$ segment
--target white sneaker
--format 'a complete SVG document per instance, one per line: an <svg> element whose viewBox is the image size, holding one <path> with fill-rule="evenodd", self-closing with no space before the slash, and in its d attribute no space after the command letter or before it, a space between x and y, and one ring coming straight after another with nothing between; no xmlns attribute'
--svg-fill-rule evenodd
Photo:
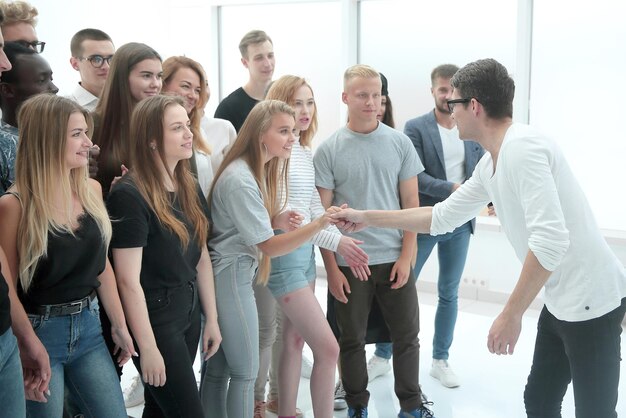
<svg viewBox="0 0 626 418"><path fill-rule="evenodd" d="M347 402L346 402L345 398L346 394L341 382L341 380L339 380L336 384L335 390L334 393L334 410L342 410L348 408Z"/></svg>
<svg viewBox="0 0 626 418"><path fill-rule="evenodd" d="M447 360L433 359L432 366L430 373L431 376L439 380L442 385L449 388L452 388L460 386L460 382L459 379L450 367Z"/></svg>
<svg viewBox="0 0 626 418"><path fill-rule="evenodd" d="M368 382L372 381L376 378L385 374L391 370L390 360L386 359L373 355L368 362L367 367L368 378Z"/></svg>
<svg viewBox="0 0 626 418"><path fill-rule="evenodd" d="M309 358L303 354L302 356L301 369L301 375L303 378L310 379L311 377L313 364Z"/></svg>
<svg viewBox="0 0 626 418"><path fill-rule="evenodd" d="M125 407L130 408L140 405L144 403L144 388L142 380L141 382L141 377L138 375L133 378L131 383L123 392Z"/></svg>

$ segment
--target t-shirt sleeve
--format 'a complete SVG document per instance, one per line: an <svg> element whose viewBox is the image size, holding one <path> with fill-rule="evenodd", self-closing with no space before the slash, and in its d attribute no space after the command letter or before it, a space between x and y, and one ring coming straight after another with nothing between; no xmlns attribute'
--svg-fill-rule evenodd
<svg viewBox="0 0 626 418"><path fill-rule="evenodd" d="M111 248L133 248L146 247L149 230L149 221L151 212L147 204L138 191L130 186L121 184L111 190L107 200L107 206L112 223L112 227L113 231L111 243Z"/></svg>
<svg viewBox="0 0 626 418"><path fill-rule="evenodd" d="M332 167L332 163L328 144L323 143L318 148L313 158L315 171L315 183L317 187L319 187L330 190L335 190L335 185Z"/></svg>
<svg viewBox="0 0 626 418"><path fill-rule="evenodd" d="M410 139L406 135L402 134L401 142L402 162L401 168L398 177L399 181L402 181L418 175L419 174L424 171L424 167Z"/></svg>
<svg viewBox="0 0 626 418"><path fill-rule="evenodd" d="M245 244L251 246L265 241L273 236L274 234L271 224L271 220L258 189L246 185L242 186L237 187L228 188L228 193L221 199L226 210Z"/></svg>

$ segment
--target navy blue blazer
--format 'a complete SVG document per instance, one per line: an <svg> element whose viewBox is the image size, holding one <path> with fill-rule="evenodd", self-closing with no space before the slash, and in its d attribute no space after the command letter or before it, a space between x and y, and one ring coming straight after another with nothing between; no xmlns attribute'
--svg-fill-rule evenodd
<svg viewBox="0 0 626 418"><path fill-rule="evenodd" d="M404 132L412 141L425 169L422 173L418 174L420 206L431 206L444 200L451 195L453 183L447 180L442 143L434 111L408 121L405 126ZM465 180L471 177L476 165L484 153L484 149L477 143L473 141L463 141L465 149ZM475 219L472 219L472 233L475 226Z"/></svg>

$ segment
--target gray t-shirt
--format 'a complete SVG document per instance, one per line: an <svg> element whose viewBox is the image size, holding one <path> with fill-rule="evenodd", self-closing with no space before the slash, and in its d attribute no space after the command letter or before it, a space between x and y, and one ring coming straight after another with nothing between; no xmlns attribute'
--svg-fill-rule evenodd
<svg viewBox="0 0 626 418"><path fill-rule="evenodd" d="M401 209L399 190L399 183L412 177L416 177L424 168L410 139L404 134L379 122L377 129L367 135L352 131L346 127L341 128L319 146L314 157L316 176L316 186L334 191L333 205L340 205L344 203L355 209L369 209L394 210ZM373 265L394 262L399 258L402 246L402 231L396 229L368 228L360 232L348 235L365 242L361 247L369 254L369 264ZM348 265L337 253L337 263L342 266Z"/></svg>
<svg viewBox="0 0 626 418"><path fill-rule="evenodd" d="M209 242L211 256L214 262L226 257L241 255L248 255L258 260L256 244L266 241L274 235L269 215L264 205L260 190L247 163L240 159L231 163L224 171L214 185L213 195L211 203L212 232Z"/></svg>

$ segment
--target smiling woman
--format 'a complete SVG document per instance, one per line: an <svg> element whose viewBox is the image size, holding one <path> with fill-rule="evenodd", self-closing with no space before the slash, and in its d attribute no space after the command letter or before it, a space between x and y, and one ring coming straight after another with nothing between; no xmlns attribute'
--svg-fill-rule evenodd
<svg viewBox="0 0 626 418"><path fill-rule="evenodd" d="M111 247L122 300L140 355L134 362L146 385L144 416L168 416L202 417L203 413L193 369L201 331L200 316L202 310L206 318L201 346L204 361L217 350L221 340L217 319L211 262L206 244L209 228L206 202L189 169L188 159L192 157L192 140L187 113L180 97L158 95L143 100L137 104L132 116L130 135L131 171L110 191L108 206L111 216L119 221L114 223Z"/></svg>
<svg viewBox="0 0 626 418"><path fill-rule="evenodd" d="M27 413L33 417L62 416L65 390L69 390L79 410L88 411L94 416L126 417L122 395L113 363L104 341L99 316L99 303L105 307L111 322L109 331L116 345L123 349L116 360L121 367L135 352L117 291L115 278L106 255L112 229L98 183L87 179L88 150L92 143L87 135L91 119L84 109L69 99L41 93L24 103L19 115L20 137L16 163L16 184L0 200L0 245L6 253L9 269L13 273L12 288L18 289L19 299L12 299L12 310L17 321L28 318L30 327L19 327L28 333L27 343L22 342L21 351L32 353L43 353L45 359L38 360L43 369L37 377L25 374L26 380L35 378L41 382L27 387ZM76 384L65 387L64 376Z"/></svg>
<svg viewBox="0 0 626 418"><path fill-rule="evenodd" d="M259 368L259 323L252 285L255 278L262 285L267 283L270 267L270 257L283 255L299 247L328 224L328 216L322 216L302 228L279 235L274 235L273 226L284 205L279 196L279 186L287 184L288 159L295 139L293 133L295 122L293 109L285 103L277 100L267 100L259 103L252 109L217 173L209 196L213 225L210 245L216 279L216 294L219 301L218 316L225 340L216 355L203 367L201 387L202 401L208 418L238 417L252 418L254 382ZM286 211L287 216L296 212ZM264 255L259 257L258 250Z"/></svg>
<svg viewBox="0 0 626 418"><path fill-rule="evenodd" d="M98 161L98 171L96 178L102 185L104 196L108 195L109 189L114 178L122 173L121 164L129 164L129 135L131 114L136 104L142 99L156 95L161 91L161 82L162 72L160 55L153 48L141 43L128 43L119 48L112 59L108 77L100 100L94 113L94 143L100 146L101 152Z"/></svg>

